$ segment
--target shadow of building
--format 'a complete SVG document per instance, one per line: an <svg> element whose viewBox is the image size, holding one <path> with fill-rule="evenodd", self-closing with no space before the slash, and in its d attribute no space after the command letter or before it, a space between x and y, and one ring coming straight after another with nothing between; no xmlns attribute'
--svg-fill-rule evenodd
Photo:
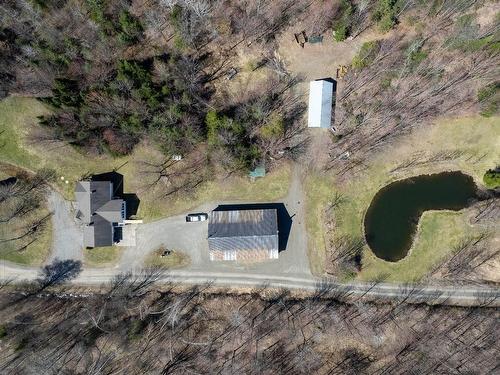
<svg viewBox="0 0 500 375"><path fill-rule="evenodd" d="M124 179L123 175L115 171L113 171L104 173L92 175L91 180L94 181L108 181L112 182L113 186L113 197L123 199L126 203L126 218L137 215L140 200L135 193L124 193L123 181Z"/></svg>
<svg viewBox="0 0 500 375"><path fill-rule="evenodd" d="M113 185L113 197L123 198L122 197L123 193L123 175L115 171L111 171L113 172L109 172L98 174L92 175L91 180L92 181L108 181L112 183Z"/></svg>

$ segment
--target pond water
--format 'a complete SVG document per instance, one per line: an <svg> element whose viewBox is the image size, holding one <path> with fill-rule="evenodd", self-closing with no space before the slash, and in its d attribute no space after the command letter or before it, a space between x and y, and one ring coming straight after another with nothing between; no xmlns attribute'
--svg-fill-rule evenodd
<svg viewBox="0 0 500 375"><path fill-rule="evenodd" d="M368 244L377 257L385 260L394 262L400 260L406 256L412 244L419 220L423 212L427 210L451 210L458 211L468 206L477 194L477 188L472 178L460 172L445 172L437 174L417 176L392 183L381 189L374 197L366 213L364 222L366 239Z"/></svg>

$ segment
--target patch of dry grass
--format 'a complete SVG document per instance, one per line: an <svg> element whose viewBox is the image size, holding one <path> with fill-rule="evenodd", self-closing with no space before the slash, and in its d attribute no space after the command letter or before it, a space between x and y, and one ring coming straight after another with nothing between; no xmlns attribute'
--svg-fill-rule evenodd
<svg viewBox="0 0 500 375"><path fill-rule="evenodd" d="M108 267L115 266L118 262L121 256L123 248L113 245L114 246L92 248L92 249L83 249L84 258L83 262L85 266L95 268Z"/></svg>
<svg viewBox="0 0 500 375"><path fill-rule="evenodd" d="M193 194L189 195L179 196L173 199L155 199L157 192L152 190L142 192L140 196L141 202L139 209L139 216L143 217L149 220L181 213L191 210L207 202L222 201L241 201L262 202L273 201L286 195L288 191L291 175L291 170L290 165L284 164L279 168L269 173L263 178L259 178L252 182L248 177L236 176L232 176L222 180L216 180L203 183L199 186Z"/></svg>
<svg viewBox="0 0 500 375"><path fill-rule="evenodd" d="M310 267L313 274L318 275L323 274L326 258L326 245L325 240L324 213L326 207L329 203L329 198L333 197L334 191L332 179L327 176L318 174L311 174L306 178L304 190L306 193L306 226L308 234L308 254Z"/></svg>
<svg viewBox="0 0 500 375"><path fill-rule="evenodd" d="M8 242L2 244L2 248L0 251L0 259L20 264L31 266L38 266L43 264L49 256L52 245L52 228L51 221L48 221L44 227L37 235L36 241L30 244L24 249L20 251L17 250L13 243ZM3 223L0 227L0 237L3 238L13 235L12 227ZM41 214L42 215L48 214L48 210L43 210Z"/></svg>
<svg viewBox="0 0 500 375"><path fill-rule="evenodd" d="M0 259L25 265L36 266L43 264L49 255L52 244L52 229L51 220L46 220L42 226L38 228L36 233L20 239L0 243ZM0 223L0 239L11 239L25 234L27 226L38 220L49 215L49 211L43 202L41 207L35 211L21 216L17 216L8 221ZM10 164L3 164L0 160L0 180L17 176L22 170ZM7 216L11 206L6 202L2 202L8 206L2 209L2 217ZM10 198L18 200L24 198ZM21 250L18 250L24 246L27 246Z"/></svg>
<svg viewBox="0 0 500 375"><path fill-rule="evenodd" d="M166 249L164 247L160 247L160 248L154 251L147 256L144 262L144 266L152 266L170 269L174 269L181 268L185 267L189 265L191 261L189 256L183 252L172 250L170 254L165 256L161 256Z"/></svg>

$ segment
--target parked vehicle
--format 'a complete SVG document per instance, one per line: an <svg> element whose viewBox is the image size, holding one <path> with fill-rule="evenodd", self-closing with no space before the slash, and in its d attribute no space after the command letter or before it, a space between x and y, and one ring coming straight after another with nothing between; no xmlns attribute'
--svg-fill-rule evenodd
<svg viewBox="0 0 500 375"><path fill-rule="evenodd" d="M204 213L191 213L193 214L188 214L186 217L186 222L193 222L206 221L208 218L208 214Z"/></svg>

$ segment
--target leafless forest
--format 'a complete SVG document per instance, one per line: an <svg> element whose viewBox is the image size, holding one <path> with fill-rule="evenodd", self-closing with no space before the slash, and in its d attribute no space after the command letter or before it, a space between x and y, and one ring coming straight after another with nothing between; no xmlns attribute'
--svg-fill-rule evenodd
<svg viewBox="0 0 500 375"><path fill-rule="evenodd" d="M495 374L498 370L499 333L498 328L498 310L488 307L488 300L483 307L468 308L407 304L404 297L390 304L377 304L349 298L347 293L337 293L320 286L314 295L307 297L292 296L289 292L262 288L240 294L233 294L205 285L180 290L175 284L160 286L154 284L158 274L152 269L145 273L146 278L136 279L128 275L120 276L97 294L81 289L50 289L61 280L48 270L45 278L22 293L4 286L0 296L1 306L0 345L1 349L0 372L12 374L197 374L275 374Z"/></svg>
<svg viewBox="0 0 500 375"><path fill-rule="evenodd" d="M498 16L489 22L481 24L469 14L480 3L476 1L441 1L439 6L424 7L418 10L407 9L409 19L418 24L412 32L400 32L366 46L366 52L358 63L357 73L347 76L345 85L337 98L339 105L335 122L340 130L339 140L331 150L332 156L331 168L337 168L337 174L343 174L353 169L359 170L370 153L389 146L394 139L439 116L478 112L477 92L480 88L493 83L498 79L498 66L500 62L498 43L500 28ZM348 150L353 156L348 164L339 157Z"/></svg>
<svg viewBox="0 0 500 375"><path fill-rule="evenodd" d="M438 116L477 111L490 115L498 110L498 90L497 79L499 18L493 14L478 18L474 13L491 5L489 1L469 0L290 1L286 0L267 2L257 1L155 0L151 1L87 0L7 0L0 5L2 23L0 47L2 51L0 95L17 94L38 97L53 107L54 113L39 120L47 129L42 139L53 137L93 152L106 152L120 155L130 153L141 139L153 138L168 158L174 153L186 153L208 146L208 162L233 172L248 169L265 159L270 163L278 156L296 158L304 149L301 121L305 105L293 88L302 78L287 70L286 62L276 55L278 37L300 22L310 35L334 31L336 39L355 38L371 27L379 32L379 39L364 44L337 93L336 124L338 141L330 151L331 161L328 166L341 175L362 166L368 154L389 145L393 139ZM250 68L255 71L265 66L275 72L253 88L231 96L226 89L229 74L245 69L238 60L240 53L252 57ZM348 163L340 158L347 150L352 156Z"/></svg>
<svg viewBox="0 0 500 375"><path fill-rule="evenodd" d="M324 168L345 179L362 170L371 154L388 147L400 136L443 115L479 113L485 116L497 115L500 94L498 81L500 16L479 11L495 2L484 0L272 0L4 0L0 2L0 99L10 95L37 97L53 110L39 119L43 131L31 134L30 142L64 141L89 155L128 155L145 139L163 152L164 160L141 160L139 169L149 189L168 179L162 199L181 192L189 193L214 175L247 172L264 160L270 168L280 158L298 159L307 148L304 127L305 103L297 85L303 81L277 54L279 36L300 23L309 35L335 31L335 39L359 38L365 30L375 29L378 37L363 44L336 92L334 141ZM382 305L319 287L314 296L300 296L264 287L240 294L203 285L185 289L173 284L156 284L159 272L149 269L140 279L126 274L96 291L58 285L80 271L77 263L62 275L48 266L39 282L24 287L5 284L0 289L0 374L276 374L499 374L499 312L484 301L483 307L467 308L433 305L431 300L411 305L403 298ZM42 207L51 173L5 180L0 187L0 221L16 228L15 233L1 233L0 245L17 251L32 242L49 220ZM428 279L468 283L478 281L474 270L500 253L486 246L489 233L459 242L449 258L429 272ZM343 237L332 243L331 273L359 271L362 239ZM265 67L272 73L236 95L228 90L231 72L245 69L255 72ZM484 226L499 219L498 197L492 195L474 206L472 222ZM402 169L433 161L418 156L398 166ZM253 56L248 67L243 67L240 55ZM172 155L189 155L178 164ZM435 158L452 158L458 155L442 153ZM335 196L332 208L343 198Z"/></svg>

